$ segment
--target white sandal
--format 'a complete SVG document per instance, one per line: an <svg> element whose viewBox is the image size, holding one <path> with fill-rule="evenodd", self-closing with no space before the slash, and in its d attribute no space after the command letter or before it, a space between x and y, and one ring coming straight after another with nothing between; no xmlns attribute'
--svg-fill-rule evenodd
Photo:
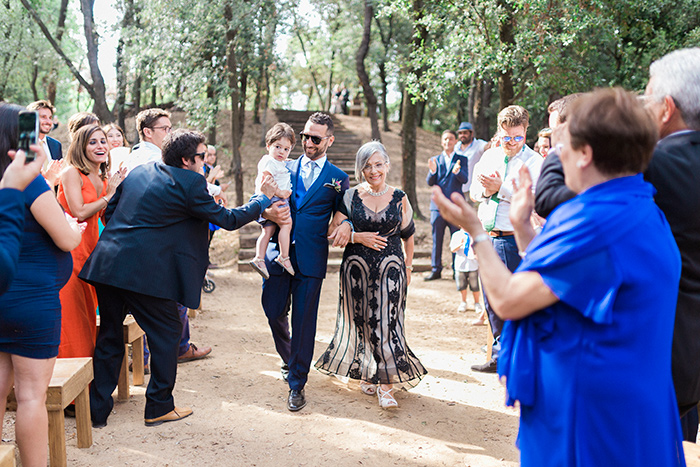
<svg viewBox="0 0 700 467"><path fill-rule="evenodd" d="M365 381L361 381L360 384L360 388L361 390L364 394L372 396L376 394L376 385L373 384Z"/></svg>
<svg viewBox="0 0 700 467"><path fill-rule="evenodd" d="M394 388L387 390L383 390L380 385L377 385L376 390L380 407L386 409L397 408L398 404L392 394Z"/></svg>
<svg viewBox="0 0 700 467"><path fill-rule="evenodd" d="M280 253L274 260L276 262L285 270L291 275L294 276L295 272L291 264L290 258L289 256L285 257L282 257ZM286 266L284 263L288 262L289 260L289 266Z"/></svg>

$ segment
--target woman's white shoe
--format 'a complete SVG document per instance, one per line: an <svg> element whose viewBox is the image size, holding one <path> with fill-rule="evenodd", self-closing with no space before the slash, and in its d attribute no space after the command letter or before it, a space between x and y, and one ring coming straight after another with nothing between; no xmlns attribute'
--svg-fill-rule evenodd
<svg viewBox="0 0 700 467"><path fill-rule="evenodd" d="M392 391L393 393L393 388L387 390L383 390L379 384L376 388L376 392L377 394L380 407L385 409L396 408L398 407L398 403L393 396Z"/></svg>
<svg viewBox="0 0 700 467"><path fill-rule="evenodd" d="M361 381L360 384L360 388L363 393L367 395L375 395L376 393L376 385L365 381Z"/></svg>

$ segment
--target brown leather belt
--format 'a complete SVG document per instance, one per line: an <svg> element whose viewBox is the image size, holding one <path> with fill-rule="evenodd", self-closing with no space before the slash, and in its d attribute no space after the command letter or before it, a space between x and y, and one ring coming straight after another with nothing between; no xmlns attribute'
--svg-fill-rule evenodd
<svg viewBox="0 0 700 467"><path fill-rule="evenodd" d="M493 230L489 232L488 232L490 236L495 237L502 237L511 236L515 235L513 231L507 231Z"/></svg>

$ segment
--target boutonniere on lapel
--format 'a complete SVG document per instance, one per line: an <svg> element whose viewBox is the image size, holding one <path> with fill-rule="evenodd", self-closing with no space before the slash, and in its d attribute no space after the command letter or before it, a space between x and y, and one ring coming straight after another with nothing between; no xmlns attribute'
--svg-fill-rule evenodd
<svg viewBox="0 0 700 467"><path fill-rule="evenodd" d="M338 179L333 178L331 182L330 183L326 183L322 186L329 188L334 189L339 193L341 192L341 181Z"/></svg>

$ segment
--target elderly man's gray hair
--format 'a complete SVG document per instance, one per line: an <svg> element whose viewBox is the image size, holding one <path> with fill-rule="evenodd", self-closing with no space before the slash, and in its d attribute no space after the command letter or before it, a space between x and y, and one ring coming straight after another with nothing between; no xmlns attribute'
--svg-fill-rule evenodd
<svg viewBox="0 0 700 467"><path fill-rule="evenodd" d="M671 52L650 65L650 89L653 95L661 97L668 95L672 97L680 111L683 119L690 129L700 130L700 48L688 48Z"/></svg>
<svg viewBox="0 0 700 467"><path fill-rule="evenodd" d="M376 153L380 154L388 165L390 162L388 154L383 144L378 141L371 141L361 146L356 155L355 176L358 182L363 181L362 171L366 165L368 160Z"/></svg>

